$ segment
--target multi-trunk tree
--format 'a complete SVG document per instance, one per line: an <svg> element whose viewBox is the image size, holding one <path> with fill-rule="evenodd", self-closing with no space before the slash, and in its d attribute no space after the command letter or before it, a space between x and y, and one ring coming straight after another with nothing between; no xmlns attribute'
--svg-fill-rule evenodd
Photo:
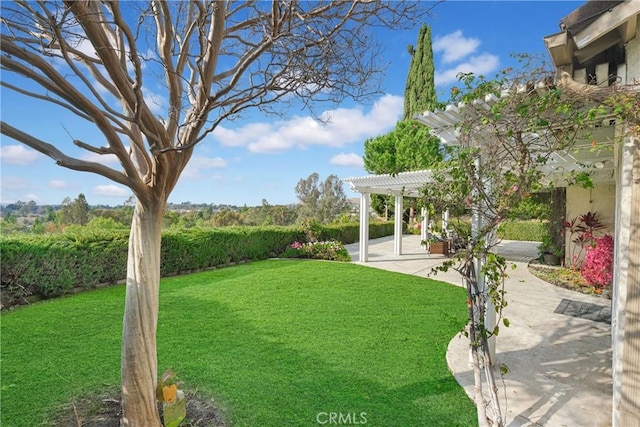
<svg viewBox="0 0 640 427"><path fill-rule="evenodd" d="M405 29L424 17L431 5L421 2L322 1L318 2L282 1L200 1L176 2L154 1L136 2L64 0L2 3L1 53L2 88L23 97L22 102L46 103L68 117L72 116L93 126L96 132L90 140L75 139L72 124L64 123L72 142L86 154L117 157L119 165L112 168L107 161L87 160L64 142L37 128L20 128L2 121L1 134L24 144L54 159L58 165L74 170L96 173L130 189L136 197L129 243L122 350L123 426L160 426L155 390L157 381L156 334L160 272L160 238L165 204L197 146L223 121L239 117L248 109L281 113L286 105L310 106L313 101L339 102L347 97L359 99L375 93L382 66L377 60L378 46L373 28Z"/></svg>
<svg viewBox="0 0 640 427"><path fill-rule="evenodd" d="M324 181L320 182L318 174L314 172L305 179L300 179L295 188L296 195L299 201L298 208L298 223L312 219L322 223L328 223L336 219L342 214L346 212L348 205L342 182L336 175L329 175Z"/></svg>
<svg viewBox="0 0 640 427"><path fill-rule="evenodd" d="M80 193L76 199L72 201L68 197L63 200L59 213L58 213L60 222L65 225L70 225L75 224L85 226L89 221L89 206L84 194Z"/></svg>

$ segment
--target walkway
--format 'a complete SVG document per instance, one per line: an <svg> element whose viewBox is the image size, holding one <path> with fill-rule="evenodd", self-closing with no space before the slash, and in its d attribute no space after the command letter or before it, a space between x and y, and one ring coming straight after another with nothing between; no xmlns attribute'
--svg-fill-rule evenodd
<svg viewBox="0 0 640 427"><path fill-rule="evenodd" d="M504 388L498 375L502 411L508 427L533 426L560 427L564 426L603 427L611 425L611 411L612 387L610 325L602 321L610 304L609 300L582 294L551 285L529 274L525 262L537 256L537 243L504 241L497 250L516 263L517 269L508 271L510 276L505 285L508 303L505 313L511 324L509 328L501 328L497 343L497 363L507 365L510 371L504 378ZM429 277L459 285L463 284L457 272L439 273L436 277L430 276L432 268L448 258L441 255L428 255L421 249L419 236L408 235L403 237L403 256L393 256L393 237L370 240L368 266L425 277ZM450 342L447 353L448 364L457 380L471 397L473 392L473 376L469 362L468 340L461 336L456 336ZM358 243L346 246L354 260L358 259ZM582 316L581 310L600 313L596 317Z"/></svg>

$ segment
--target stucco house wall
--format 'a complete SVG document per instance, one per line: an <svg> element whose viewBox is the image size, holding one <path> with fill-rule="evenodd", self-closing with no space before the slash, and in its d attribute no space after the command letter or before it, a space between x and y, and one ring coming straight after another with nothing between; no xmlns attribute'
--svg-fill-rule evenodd
<svg viewBox="0 0 640 427"><path fill-rule="evenodd" d="M590 191L567 187L567 219L586 211L600 211L605 221L610 224L611 209L606 206L607 201L613 200L615 224L614 273L612 292L612 374L613 383L611 425L615 427L640 426L640 285L640 262L640 243L638 221L640 217L640 187L636 180L640 170L639 142L637 132L632 131L628 123L616 123L617 134L623 138L614 144L613 165L615 188L598 187ZM576 83L606 85L620 83L626 86L626 90L638 90L640 86L640 0L619 0L601 1L589 0L560 21L561 32L545 37L545 42L556 69L570 74ZM590 203L597 200L599 204Z"/></svg>
<svg viewBox="0 0 640 427"><path fill-rule="evenodd" d="M596 212L599 218L606 227L598 235L609 234L614 235L615 213L615 204L616 188L614 184L610 185L595 185L593 189L586 189L576 186L569 186L566 190L566 219L569 221L588 212ZM582 262L586 253L586 249L581 251L580 247L571 241L573 237L567 232L565 236L566 242L565 265L569 266L574 264L573 256L578 256L575 261Z"/></svg>
<svg viewBox="0 0 640 427"><path fill-rule="evenodd" d="M638 25L636 29L636 33L635 37L628 42L626 46L627 77L628 82L632 82L635 80L640 80L640 25Z"/></svg>

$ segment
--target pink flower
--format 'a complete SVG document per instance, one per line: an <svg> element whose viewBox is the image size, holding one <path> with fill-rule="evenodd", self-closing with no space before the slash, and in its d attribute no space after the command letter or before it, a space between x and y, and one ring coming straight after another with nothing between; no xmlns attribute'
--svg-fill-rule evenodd
<svg viewBox="0 0 640 427"><path fill-rule="evenodd" d="M613 279L613 247L614 241L612 235L606 235L602 237L593 239L594 244L588 247L581 273L587 282L593 286L604 287L611 284Z"/></svg>

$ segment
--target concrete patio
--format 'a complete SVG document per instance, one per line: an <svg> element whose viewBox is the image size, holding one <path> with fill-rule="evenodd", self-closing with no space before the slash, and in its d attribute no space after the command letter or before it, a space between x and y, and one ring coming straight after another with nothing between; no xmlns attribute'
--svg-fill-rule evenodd
<svg viewBox="0 0 640 427"><path fill-rule="evenodd" d="M510 328L502 327L496 344L498 365L506 364L510 371L503 379L497 374L501 407L507 426L602 427L611 425L612 378L611 361L611 329L607 317L611 300L582 294L555 286L539 279L528 272L527 261L537 257L537 243L502 241L497 250L518 267L510 271L505 285L508 306L503 313L511 322ZM432 275L432 268L448 259L442 255L429 255L420 246L420 236L408 235L403 237L403 255L393 255L393 237L370 240L367 266L444 281L460 286L462 282L458 273L454 271ZM470 368L468 342L463 336L455 336L450 343L447 352L448 364L456 379L471 397L473 392L473 374ZM354 261L358 259L358 243L346 246Z"/></svg>

